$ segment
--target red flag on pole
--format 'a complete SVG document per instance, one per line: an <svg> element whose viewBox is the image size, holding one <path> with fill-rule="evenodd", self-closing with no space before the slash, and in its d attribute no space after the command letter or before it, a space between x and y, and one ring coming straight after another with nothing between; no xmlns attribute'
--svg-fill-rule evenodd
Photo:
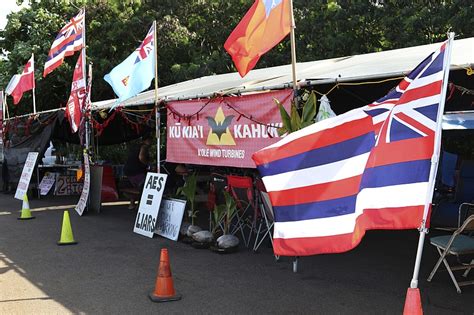
<svg viewBox="0 0 474 315"><path fill-rule="evenodd" d="M13 102L16 106L21 99L24 92L31 90L35 88L34 69L34 61L33 56L28 60L22 73L23 74L17 74L12 77L5 91L7 95L11 95L13 98Z"/></svg>
<svg viewBox="0 0 474 315"><path fill-rule="evenodd" d="M81 113L84 100L85 92L85 79L83 70L82 51L81 53L75 67L71 88L71 92L66 106L66 116L68 119L73 133L77 132L81 119Z"/></svg>
<svg viewBox="0 0 474 315"><path fill-rule="evenodd" d="M271 49L290 33L291 27L290 0L256 0L250 9L230 35L223 46L231 56L240 75L244 77L250 70L254 68L261 56Z"/></svg>

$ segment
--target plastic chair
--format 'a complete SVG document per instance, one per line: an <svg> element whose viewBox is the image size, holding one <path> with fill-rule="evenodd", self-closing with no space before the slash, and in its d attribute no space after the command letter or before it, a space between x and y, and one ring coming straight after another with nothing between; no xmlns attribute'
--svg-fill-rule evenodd
<svg viewBox="0 0 474 315"><path fill-rule="evenodd" d="M431 281L434 275L437 271L442 261L443 262L456 288L458 293L462 293L460 287L462 286L474 284L474 280L458 282L452 271L462 270L466 270L463 275L463 277L467 277L470 271L474 266L474 259L472 259L470 263L466 264L460 262L460 257L474 254L474 238L470 236L462 234L464 232L474 231L474 215L470 215L466 220L452 235L448 235L433 237L430 239L430 243L435 246L440 256L431 273L427 281ZM447 257L451 255L457 257L459 264L454 266L448 264Z"/></svg>
<svg viewBox="0 0 474 315"><path fill-rule="evenodd" d="M469 203L474 202L474 161L470 160L467 160L462 162L459 173L458 181L456 187L453 200L446 199L442 200L433 208L433 212L431 218L431 227L458 228L465 217L466 214L469 210Z"/></svg>
<svg viewBox="0 0 474 315"><path fill-rule="evenodd" d="M236 234L239 230L241 234L246 247L249 247L251 235L256 225L255 220L255 208L254 203L255 201L253 187L253 180L251 177L245 176L227 175L227 189L236 202L237 206L237 212L235 216L236 220L231 230L231 234ZM249 229L248 237L245 234L245 229ZM249 212L254 209L254 214Z"/></svg>

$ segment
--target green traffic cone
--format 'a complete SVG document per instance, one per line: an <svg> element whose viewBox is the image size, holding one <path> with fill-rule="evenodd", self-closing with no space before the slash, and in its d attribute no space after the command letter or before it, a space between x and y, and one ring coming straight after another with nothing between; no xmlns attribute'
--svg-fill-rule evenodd
<svg viewBox="0 0 474 315"><path fill-rule="evenodd" d="M78 243L74 240L72 229L70 221L69 214L68 210L65 210L63 216L62 228L61 233L60 241L56 244L61 245L73 245Z"/></svg>
<svg viewBox="0 0 474 315"><path fill-rule="evenodd" d="M21 214L19 218L16 219L20 220L25 220L34 219L35 217L31 215L31 211L30 211L28 199L26 193L25 194L23 198L23 202L22 207Z"/></svg>

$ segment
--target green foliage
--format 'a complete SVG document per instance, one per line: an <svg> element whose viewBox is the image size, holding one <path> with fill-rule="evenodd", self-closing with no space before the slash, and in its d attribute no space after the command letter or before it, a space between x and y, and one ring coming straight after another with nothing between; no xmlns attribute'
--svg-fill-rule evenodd
<svg viewBox="0 0 474 315"><path fill-rule="evenodd" d="M190 208L188 212L188 216L191 220L191 224L194 225L195 219L197 216L198 211L195 208L195 201L197 182L197 174L195 171L194 173L188 176L187 177L185 183L183 187L179 187L176 193L179 196L184 196L186 199L188 203Z"/></svg>
<svg viewBox="0 0 474 315"><path fill-rule="evenodd" d="M302 98L304 102L302 109L298 108L298 103L293 100L291 104L290 114L289 115L278 99L274 99L279 108L282 120L283 126L278 129L278 134L281 136L285 134L288 134L306 127L314 123L315 118L316 114L317 101L315 91L305 92Z"/></svg>
<svg viewBox="0 0 474 315"><path fill-rule="evenodd" d="M48 1L28 0L29 7L8 15L8 22L4 30L0 30L0 87L4 88L13 75L21 72L31 53L35 53L36 99L38 111L65 106L69 95L73 69L78 55L66 58L64 64L42 79L43 66L52 42L62 26L84 6L86 10L86 21L87 61L93 63L94 81L92 87L92 100L96 101L113 98L113 90L102 78L136 49L145 35L153 20L157 21L158 41L159 87L203 76L235 71L230 57L222 47L226 39L254 2L254 0L241 0L227 1L217 0L149 1L129 0L123 1L109 0L72 0ZM412 1L386 0L379 4L374 1L294 0L294 11L296 26L297 61L301 62L331 58L425 44L444 40L448 30L455 31L458 39L474 36L474 2L462 0L432 1ZM263 56L256 66L260 68L290 63L290 43L288 37ZM31 112L31 93L25 93L20 105L10 108L10 116ZM295 114L293 123L299 123Z"/></svg>
<svg viewBox="0 0 474 315"><path fill-rule="evenodd" d="M212 233L215 234L219 227L219 224L222 220L223 224L223 234L228 234L229 232L231 223L237 212L237 206L236 202L232 196L226 191L224 191L225 203L226 204L216 205L212 214Z"/></svg>

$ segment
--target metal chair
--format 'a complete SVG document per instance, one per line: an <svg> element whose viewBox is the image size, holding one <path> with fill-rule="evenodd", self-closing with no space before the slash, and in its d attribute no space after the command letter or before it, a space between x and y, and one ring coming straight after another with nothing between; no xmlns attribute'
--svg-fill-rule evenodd
<svg viewBox="0 0 474 315"><path fill-rule="evenodd" d="M470 271L474 266L474 258L468 263L462 263L460 258L474 254L474 238L469 235L461 234L464 232L474 231L474 215L470 215L464 222L461 227L456 230L452 235L437 236L430 239L430 243L435 246L440 256L431 273L427 280L430 282L437 271L441 263L443 262L456 288L458 293L461 293L461 286L474 284L474 280L458 282L452 271L462 270L466 270L463 275L463 277L467 277ZM456 256L458 264L456 265L450 265L447 260L448 256Z"/></svg>
<svg viewBox="0 0 474 315"><path fill-rule="evenodd" d="M262 181L259 178L256 182L257 201L258 205L258 212L256 213L258 225L256 232L256 236L254 245L253 250L256 252L266 238L268 237L273 247L273 238L272 231L274 224L274 217L273 208L271 204L269 196ZM279 256L275 254L275 259L278 260Z"/></svg>

